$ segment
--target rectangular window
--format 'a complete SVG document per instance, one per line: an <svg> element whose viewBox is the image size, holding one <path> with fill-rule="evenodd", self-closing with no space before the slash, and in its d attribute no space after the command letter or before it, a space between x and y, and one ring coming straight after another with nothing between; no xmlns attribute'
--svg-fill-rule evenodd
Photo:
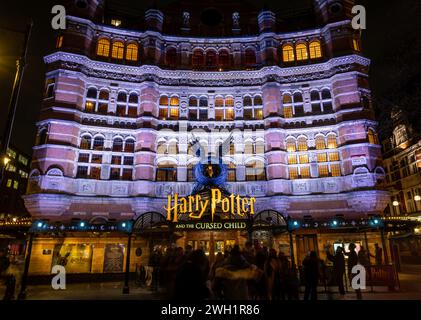
<svg viewBox="0 0 421 320"><path fill-rule="evenodd" d="M165 108L159 108L159 118L164 120L167 119L168 114L168 110L165 106Z"/></svg>
<svg viewBox="0 0 421 320"><path fill-rule="evenodd" d="M221 108L215 108L215 120L218 121L222 121L223 119L223 109Z"/></svg>
<svg viewBox="0 0 421 320"><path fill-rule="evenodd" d="M302 154L304 155L299 155L299 162L300 164L304 164L309 163L309 158L307 154Z"/></svg>
<svg viewBox="0 0 421 320"><path fill-rule="evenodd" d="M327 165L320 165L318 166L319 172L319 177L328 177L329 174L328 167Z"/></svg>
<svg viewBox="0 0 421 320"><path fill-rule="evenodd" d="M12 180L10 179L8 179L6 185L9 189L10 188L12 184Z"/></svg>
<svg viewBox="0 0 421 320"><path fill-rule="evenodd" d="M284 109L284 118L291 118L293 117L293 113L292 106L284 106L283 111Z"/></svg>
<svg viewBox="0 0 421 320"><path fill-rule="evenodd" d="M341 174L340 165L338 164L332 164L331 167L331 175L335 177L341 176Z"/></svg>
<svg viewBox="0 0 421 320"><path fill-rule="evenodd" d="M206 109L199 109L199 120L204 121L208 120L208 114Z"/></svg>
<svg viewBox="0 0 421 320"><path fill-rule="evenodd" d="M133 165L133 157L124 157L124 165Z"/></svg>
<svg viewBox="0 0 421 320"><path fill-rule="evenodd" d="M100 164L102 163L102 155L93 154L92 157L91 163Z"/></svg>
<svg viewBox="0 0 421 320"><path fill-rule="evenodd" d="M299 117L300 116L304 116L304 107L301 105L297 106L294 107L295 111L295 116Z"/></svg>
<svg viewBox="0 0 421 320"><path fill-rule="evenodd" d="M340 161L339 154L338 152L332 152L334 153L329 153L329 161Z"/></svg>
<svg viewBox="0 0 421 320"><path fill-rule="evenodd" d="M24 166L28 165L28 159L25 157L21 155L18 156L18 161L24 165L26 165Z"/></svg>
<svg viewBox="0 0 421 320"><path fill-rule="evenodd" d="M133 170L131 169L123 169L123 174L122 179L125 180L132 180L132 176Z"/></svg>
<svg viewBox="0 0 421 320"><path fill-rule="evenodd" d="M295 155L288 155L288 164L297 164L297 159Z"/></svg>
<svg viewBox="0 0 421 320"><path fill-rule="evenodd" d="M118 105L116 111L117 116L118 116L122 117L126 115L126 106L124 105Z"/></svg>
<svg viewBox="0 0 421 320"><path fill-rule="evenodd" d="M78 162L83 163L89 163L89 154L79 154Z"/></svg>
<svg viewBox="0 0 421 320"><path fill-rule="evenodd" d="M116 165L121 165L121 156L112 156L112 159L111 164Z"/></svg>
<svg viewBox="0 0 421 320"><path fill-rule="evenodd" d="M228 120L234 120L234 110L231 106L229 109L228 107L225 111L225 119Z"/></svg>
<svg viewBox="0 0 421 320"><path fill-rule="evenodd" d="M18 181L14 181L13 184L13 189L17 190L19 186L19 182Z"/></svg>
<svg viewBox="0 0 421 320"><path fill-rule="evenodd" d="M17 168L13 165L10 163L8 163L7 167L6 165L6 170L10 172L16 172Z"/></svg>
<svg viewBox="0 0 421 320"><path fill-rule="evenodd" d="M111 168L110 177L111 180L119 180L120 178L120 168Z"/></svg>
<svg viewBox="0 0 421 320"><path fill-rule="evenodd" d="M243 112L244 112L243 117L244 115L244 120L252 120L253 117L252 112L252 108L245 108Z"/></svg>
<svg viewBox="0 0 421 320"><path fill-rule="evenodd" d="M177 120L179 117L179 111L178 107L176 108L170 108L170 119L173 120Z"/></svg>
<svg viewBox="0 0 421 320"><path fill-rule="evenodd" d="M190 109L189 110L189 120L191 120L196 121L198 116L198 114L197 109L193 108L192 108Z"/></svg>
<svg viewBox="0 0 421 320"><path fill-rule="evenodd" d="M137 116L137 107L129 107L128 110L128 116L134 118L138 117Z"/></svg>
<svg viewBox="0 0 421 320"><path fill-rule="evenodd" d="M320 162L327 162L327 157L326 153L320 153L318 154L317 155L317 161Z"/></svg>
<svg viewBox="0 0 421 320"><path fill-rule="evenodd" d="M310 178L310 168L309 166L305 166L300 168L300 174L302 179L306 179Z"/></svg>
<svg viewBox="0 0 421 320"><path fill-rule="evenodd" d="M19 172L20 176L24 179L28 178L28 173L22 170L19 170Z"/></svg>
<svg viewBox="0 0 421 320"><path fill-rule="evenodd" d="M298 168L296 167L289 167L289 179L294 180L292 179L297 179L298 177Z"/></svg>
<svg viewBox="0 0 421 320"><path fill-rule="evenodd" d="M254 117L257 120L262 120L263 118L263 109L261 108L257 108L253 111L255 112Z"/></svg>
<svg viewBox="0 0 421 320"><path fill-rule="evenodd" d="M88 167L86 166L78 166L77 171L77 178L87 178Z"/></svg>
<svg viewBox="0 0 421 320"><path fill-rule="evenodd" d="M90 170L90 177L91 179L100 180L101 176L101 168L99 167L91 167Z"/></svg>
<svg viewBox="0 0 421 320"><path fill-rule="evenodd" d="M62 47L63 43L63 41L64 37L61 35L57 37L56 42L56 48L59 49Z"/></svg>

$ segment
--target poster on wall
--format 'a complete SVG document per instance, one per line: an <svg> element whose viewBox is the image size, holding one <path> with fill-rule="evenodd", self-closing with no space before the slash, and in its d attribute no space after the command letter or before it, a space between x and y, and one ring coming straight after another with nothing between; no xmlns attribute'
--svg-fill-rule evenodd
<svg viewBox="0 0 421 320"><path fill-rule="evenodd" d="M105 246L104 261L104 273L123 272L124 252L124 245L120 244L108 244Z"/></svg>
<svg viewBox="0 0 421 320"><path fill-rule="evenodd" d="M54 248L52 265L61 265L65 267L67 273L91 273L92 257L93 250L92 245L88 244L57 244Z"/></svg>

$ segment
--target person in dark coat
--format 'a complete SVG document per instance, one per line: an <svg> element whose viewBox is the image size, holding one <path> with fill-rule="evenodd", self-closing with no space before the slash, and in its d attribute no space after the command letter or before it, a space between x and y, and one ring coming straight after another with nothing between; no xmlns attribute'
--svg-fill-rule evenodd
<svg viewBox="0 0 421 320"><path fill-rule="evenodd" d="M354 243L350 243L349 246L349 252L344 254L348 256L348 277L352 287L352 280L356 274L353 274L352 271L353 267L357 265L358 263L358 255L356 251L356 246ZM361 301L362 297L361 289L356 289L356 291L357 299Z"/></svg>
<svg viewBox="0 0 421 320"><path fill-rule="evenodd" d="M319 273L320 261L315 251L311 251L307 257L303 261L303 268L305 285L305 289L304 300L312 299L310 300L317 300L317 290L319 279Z"/></svg>
<svg viewBox="0 0 421 320"><path fill-rule="evenodd" d="M343 280L345 272L345 257L343 253L343 248L341 247L337 247L335 255L332 255L328 250L326 251L327 257L333 264L333 271L335 282L338 286L339 293L342 295L345 295L344 283Z"/></svg>
<svg viewBox="0 0 421 320"><path fill-rule="evenodd" d="M382 265L383 261L383 249L380 247L379 246L377 242L375 245L375 257L376 265Z"/></svg>

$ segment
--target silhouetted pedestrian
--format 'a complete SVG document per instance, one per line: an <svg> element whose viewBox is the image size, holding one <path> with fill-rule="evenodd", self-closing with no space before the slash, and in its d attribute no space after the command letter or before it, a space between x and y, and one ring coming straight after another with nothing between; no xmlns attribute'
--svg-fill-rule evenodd
<svg viewBox="0 0 421 320"><path fill-rule="evenodd" d="M315 251L311 251L307 257L303 261L303 267L305 286L304 300L308 300L309 298L312 300L317 300L317 290L319 278L319 273L320 261Z"/></svg>
<svg viewBox="0 0 421 320"><path fill-rule="evenodd" d="M339 292L341 295L345 295L344 282L343 280L345 272L345 258L343 252L343 248L339 246L336 250L335 255L332 255L327 249L326 251L327 257L333 264L333 273L335 281L338 287Z"/></svg>

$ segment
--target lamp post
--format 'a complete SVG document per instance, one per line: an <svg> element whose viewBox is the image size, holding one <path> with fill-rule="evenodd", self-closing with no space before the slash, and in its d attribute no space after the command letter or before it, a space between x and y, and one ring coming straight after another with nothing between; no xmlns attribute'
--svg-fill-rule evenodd
<svg viewBox="0 0 421 320"><path fill-rule="evenodd" d="M25 34L24 43L22 52L20 56L16 61L16 71L9 103L7 120L3 136L1 142L0 155L2 159L0 162L1 169L0 172L0 187L3 183L4 171L8 161L7 153L10 143L17 106L20 91L26 64L26 60L29 40L33 24L32 19L26 28ZM17 30L10 30L15 32Z"/></svg>

